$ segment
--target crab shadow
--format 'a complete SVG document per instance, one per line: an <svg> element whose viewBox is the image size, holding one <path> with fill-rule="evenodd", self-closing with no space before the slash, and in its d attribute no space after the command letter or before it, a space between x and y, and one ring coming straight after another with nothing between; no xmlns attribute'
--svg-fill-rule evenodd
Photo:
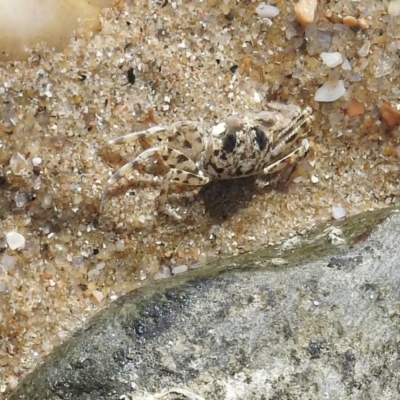
<svg viewBox="0 0 400 400"><path fill-rule="evenodd" d="M261 193L265 194L273 191L282 192L286 190L295 167L289 167L280 172L273 173L267 177L253 176L238 179L226 180L212 182L200 190L199 195L205 205L205 209L210 218L217 221L223 221L228 219L237 213L242 209L247 207L257 193Z"/></svg>
<svg viewBox="0 0 400 400"><path fill-rule="evenodd" d="M226 220L237 213L248 205L254 196L258 186L256 177L248 177L246 178L213 182L201 189L199 195L204 204L206 212L211 219L219 221Z"/></svg>

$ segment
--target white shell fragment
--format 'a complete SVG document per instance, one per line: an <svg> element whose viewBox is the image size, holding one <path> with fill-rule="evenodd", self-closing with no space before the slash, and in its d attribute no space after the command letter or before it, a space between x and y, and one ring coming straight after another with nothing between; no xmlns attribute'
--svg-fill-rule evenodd
<svg viewBox="0 0 400 400"><path fill-rule="evenodd" d="M278 14L279 16L279 9L276 7L269 5L268 5L263 2L259 4L255 10L259 17L264 18L272 18L277 16Z"/></svg>
<svg viewBox="0 0 400 400"><path fill-rule="evenodd" d="M330 82L325 82L317 91L314 96L314 100L320 102L332 102L337 100L345 94L344 80L340 80L334 83Z"/></svg>
<svg viewBox="0 0 400 400"><path fill-rule="evenodd" d="M342 218L345 217L346 213L346 211L343 207L339 206L332 206L332 212L333 218L337 220Z"/></svg>
<svg viewBox="0 0 400 400"><path fill-rule="evenodd" d="M324 52L320 54L321 59L323 60L324 64L331 68L335 68L343 63L343 58L341 53L339 52L333 52L327 53L329 52Z"/></svg>
<svg viewBox="0 0 400 400"><path fill-rule="evenodd" d="M7 243L11 250L23 249L25 247L26 241L25 237L19 233L17 232L11 231L6 234L6 239Z"/></svg>

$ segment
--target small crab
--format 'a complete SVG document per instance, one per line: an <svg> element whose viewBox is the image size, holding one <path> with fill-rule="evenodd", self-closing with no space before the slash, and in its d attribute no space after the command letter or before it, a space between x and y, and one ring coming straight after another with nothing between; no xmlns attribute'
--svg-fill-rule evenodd
<svg viewBox="0 0 400 400"><path fill-rule="evenodd" d="M127 134L109 141L108 145L138 142L147 149L123 166L110 177L105 187L100 204L100 212L104 209L110 186L136 169L144 169L150 160L163 165L167 171L162 181L160 194L158 200L158 210L174 217L181 218L167 204L167 197L170 184L201 186L215 180L235 179L255 175L267 175L279 171L289 164L299 162L305 155L309 146L308 140L304 137L309 133L313 119L311 107L300 108L294 105L285 105L278 103L267 103L267 110L240 115L229 116L225 121L215 125L209 133L202 131L199 123L191 121L181 121L168 126L155 126L146 130Z"/></svg>

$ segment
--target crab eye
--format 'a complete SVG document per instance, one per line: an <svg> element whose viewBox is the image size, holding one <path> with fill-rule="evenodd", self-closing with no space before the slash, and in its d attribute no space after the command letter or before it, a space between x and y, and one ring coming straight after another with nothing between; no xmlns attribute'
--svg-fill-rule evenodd
<svg viewBox="0 0 400 400"><path fill-rule="evenodd" d="M260 150L261 151L262 151L266 148L269 143L264 131L258 127L253 127L252 130L254 130L256 137L256 142Z"/></svg>
<svg viewBox="0 0 400 400"><path fill-rule="evenodd" d="M236 145L237 139L235 134L233 133L228 133L223 140L223 145L222 149L227 153L232 153Z"/></svg>

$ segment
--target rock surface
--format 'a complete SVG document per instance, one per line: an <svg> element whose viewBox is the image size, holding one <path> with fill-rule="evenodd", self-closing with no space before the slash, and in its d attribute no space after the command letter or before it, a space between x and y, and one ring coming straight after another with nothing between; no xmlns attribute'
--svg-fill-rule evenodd
<svg viewBox="0 0 400 400"><path fill-rule="evenodd" d="M8 400L27 399L154 399L159 397L162 390L170 390L164 398L219 399L258 399L263 398L328 399L399 399L398 327L400 323L400 258L398 245L400 216L397 212L386 209L335 222L311 233L252 254L242 255L204 269L199 269L132 292L113 303L67 341L10 396Z"/></svg>

